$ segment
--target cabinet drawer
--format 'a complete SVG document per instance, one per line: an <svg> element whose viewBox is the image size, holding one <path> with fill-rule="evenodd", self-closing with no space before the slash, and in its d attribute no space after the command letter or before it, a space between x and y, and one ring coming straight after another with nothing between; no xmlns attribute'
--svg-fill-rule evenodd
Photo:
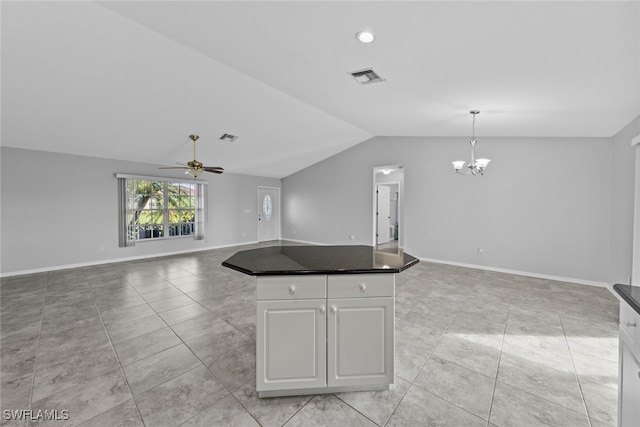
<svg viewBox="0 0 640 427"><path fill-rule="evenodd" d="M271 276L257 277L257 300L276 300L303 299L326 298L326 276L322 275L309 275L305 276Z"/></svg>
<svg viewBox="0 0 640 427"><path fill-rule="evenodd" d="M640 315L629 305L625 302L621 300L620 307L620 323L621 329L626 330L629 336L633 338L636 345L640 347Z"/></svg>
<svg viewBox="0 0 640 427"><path fill-rule="evenodd" d="M352 298L373 297L394 296L395 278L395 274L351 274L349 275L329 275L327 280L328 288L328 298Z"/></svg>

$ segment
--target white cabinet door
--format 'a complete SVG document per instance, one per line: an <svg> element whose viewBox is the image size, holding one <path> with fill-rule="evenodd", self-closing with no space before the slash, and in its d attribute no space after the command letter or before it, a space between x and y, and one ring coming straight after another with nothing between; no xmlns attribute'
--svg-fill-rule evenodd
<svg viewBox="0 0 640 427"><path fill-rule="evenodd" d="M326 299L312 300L257 301L257 352L256 383L257 391L326 387Z"/></svg>
<svg viewBox="0 0 640 427"><path fill-rule="evenodd" d="M327 383L328 387L341 386L359 386L392 384L394 379L394 300L390 296L383 298L328 299L327 330Z"/></svg>
<svg viewBox="0 0 640 427"><path fill-rule="evenodd" d="M620 346L620 364L620 385L619 396L620 400L619 423L619 427L632 427L637 426L640 422L640 362L636 359L623 339Z"/></svg>

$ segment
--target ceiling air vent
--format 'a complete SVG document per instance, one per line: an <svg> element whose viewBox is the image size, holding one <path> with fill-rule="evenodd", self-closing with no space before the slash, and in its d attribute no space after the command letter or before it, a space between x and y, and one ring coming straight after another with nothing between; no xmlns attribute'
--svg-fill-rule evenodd
<svg viewBox="0 0 640 427"><path fill-rule="evenodd" d="M238 136L226 133L222 134L219 139L226 142L234 142L237 138L238 140Z"/></svg>
<svg viewBox="0 0 640 427"><path fill-rule="evenodd" d="M379 76L373 69L369 68L370 69L365 69L353 72L350 73L355 80L362 84L368 84L380 82L385 82L385 79Z"/></svg>

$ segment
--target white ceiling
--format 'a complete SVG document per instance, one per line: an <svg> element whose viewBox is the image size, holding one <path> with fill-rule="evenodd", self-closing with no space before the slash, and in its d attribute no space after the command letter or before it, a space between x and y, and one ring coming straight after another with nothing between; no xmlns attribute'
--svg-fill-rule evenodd
<svg viewBox="0 0 640 427"><path fill-rule="evenodd" d="M355 1L351 2L247 1L18 2L2 1L2 145L168 165L192 159L189 133L200 134L197 159L210 166L223 166L229 172L278 177L285 176L376 135L469 137L471 129L470 109L481 109L476 125L477 136L562 136L610 137L640 114L640 1L616 2ZM361 86L347 72L372 66L387 82ZM358 43L353 35L360 29L371 29L378 38L369 45ZM234 144L216 140L224 132L240 135Z"/></svg>

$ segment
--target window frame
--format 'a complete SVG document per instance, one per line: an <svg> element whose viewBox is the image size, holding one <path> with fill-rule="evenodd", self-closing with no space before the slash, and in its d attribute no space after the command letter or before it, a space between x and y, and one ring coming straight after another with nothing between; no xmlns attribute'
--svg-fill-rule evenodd
<svg viewBox="0 0 640 427"><path fill-rule="evenodd" d="M189 179L123 174L119 173L115 175L118 180L119 232L119 247L130 247L135 246L136 242L148 242L191 238L195 240L206 240L206 224L207 214L206 210L207 182ZM162 208L148 210L162 213L162 237L140 238L131 227L139 228L141 225L133 225L129 222L131 211L127 190L132 180L157 182L162 184ZM168 201L168 189L170 184L178 184L180 189L182 184L194 185L193 208L195 214L193 222L188 222L193 228L193 232L189 234L170 235L171 226L177 224L170 222L170 211L182 212L181 207L170 207Z"/></svg>

